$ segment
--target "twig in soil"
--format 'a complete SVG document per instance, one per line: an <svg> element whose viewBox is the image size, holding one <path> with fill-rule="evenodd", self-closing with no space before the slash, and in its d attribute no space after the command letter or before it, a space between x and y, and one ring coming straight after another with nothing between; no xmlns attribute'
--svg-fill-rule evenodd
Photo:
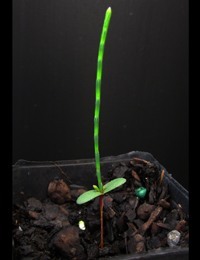
<svg viewBox="0 0 200 260"><path fill-rule="evenodd" d="M138 230L134 224L132 223L127 223L128 227L133 230L133 234L132 232L130 236L134 236L138 231Z"/></svg>
<svg viewBox="0 0 200 260"><path fill-rule="evenodd" d="M164 175L164 169L163 169L160 175L159 181L159 185L160 187L163 181Z"/></svg>
<svg viewBox="0 0 200 260"><path fill-rule="evenodd" d="M137 173L136 173L133 169L131 173L133 177L133 178L139 182L141 182L140 178Z"/></svg>
<svg viewBox="0 0 200 260"><path fill-rule="evenodd" d="M148 220L141 226L139 231L140 231L141 234L144 234L151 225L158 217L162 211L163 209L162 207L158 206L151 214Z"/></svg>
<svg viewBox="0 0 200 260"><path fill-rule="evenodd" d="M160 201L161 199L165 199L169 196L167 195L168 193L168 185L163 185L162 187L162 191L160 195L158 200Z"/></svg>
<svg viewBox="0 0 200 260"><path fill-rule="evenodd" d="M134 163L139 163L145 165L152 165L152 163L146 160L140 158L134 157L130 162L132 165L134 161Z"/></svg>
<svg viewBox="0 0 200 260"><path fill-rule="evenodd" d="M158 205L162 207L167 209L170 208L170 203L165 200L167 199L161 199L158 203Z"/></svg>

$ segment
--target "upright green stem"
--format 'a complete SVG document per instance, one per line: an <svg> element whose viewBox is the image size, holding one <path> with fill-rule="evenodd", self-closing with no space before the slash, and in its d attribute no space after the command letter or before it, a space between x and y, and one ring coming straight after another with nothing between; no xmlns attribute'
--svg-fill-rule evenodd
<svg viewBox="0 0 200 260"><path fill-rule="evenodd" d="M106 10L103 27L101 35L99 47L97 64L96 85L96 99L95 104L94 125L94 147L95 153L96 173L98 181L98 186L101 192L103 192L103 186L101 176L100 162L99 143L99 120L100 108L101 92L101 88L102 72L103 62L104 48L108 29L112 12L111 8L110 7Z"/></svg>

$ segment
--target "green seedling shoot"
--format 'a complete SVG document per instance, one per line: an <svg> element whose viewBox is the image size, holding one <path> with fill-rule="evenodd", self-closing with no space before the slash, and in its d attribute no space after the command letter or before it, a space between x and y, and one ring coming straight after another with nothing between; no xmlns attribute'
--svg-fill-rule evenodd
<svg viewBox="0 0 200 260"><path fill-rule="evenodd" d="M112 180L104 185L103 185L102 181L100 164L99 141L99 117L100 111L101 91L102 71L104 50L106 39L112 12L110 6L106 11L102 30L99 47L98 54L97 64L96 85L96 99L95 103L94 122L94 143L95 159L96 173L98 185L93 185L93 189L86 192L80 195L77 200L77 204L82 204L92 200L97 197L99 197L100 213L101 234L101 238L100 247L103 248L103 195L111 191L120 186L126 182L126 178L117 178Z"/></svg>

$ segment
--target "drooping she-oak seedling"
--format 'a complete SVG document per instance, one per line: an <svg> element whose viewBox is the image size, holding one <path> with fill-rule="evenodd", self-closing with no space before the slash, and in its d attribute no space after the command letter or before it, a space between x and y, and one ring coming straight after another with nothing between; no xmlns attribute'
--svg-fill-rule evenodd
<svg viewBox="0 0 200 260"><path fill-rule="evenodd" d="M107 193L116 188L120 186L126 182L126 178L117 178L103 185L101 175L100 163L99 144L99 116L100 110L101 92L101 88L102 72L103 62L104 48L112 11L110 7L106 11L100 41L98 55L97 63L96 86L96 99L95 103L94 124L94 143L95 159L96 173L98 185L99 186L93 185L93 189L86 192L80 195L77 200L77 204L82 204L87 202L99 196L100 213L101 231L101 238L100 247L103 248L103 196Z"/></svg>

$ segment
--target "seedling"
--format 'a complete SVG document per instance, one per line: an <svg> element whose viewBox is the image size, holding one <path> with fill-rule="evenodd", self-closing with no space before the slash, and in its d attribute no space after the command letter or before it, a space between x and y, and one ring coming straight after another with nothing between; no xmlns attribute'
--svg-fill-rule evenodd
<svg viewBox="0 0 200 260"><path fill-rule="evenodd" d="M117 178L112 180L104 185L103 185L102 181L100 164L99 141L99 117L100 111L101 91L102 71L104 50L106 38L110 21L112 12L110 6L106 11L102 30L99 47L98 54L97 64L96 85L96 99L95 103L94 122L94 146L95 158L96 174L98 185L93 185L93 189L86 192L80 195L77 200L77 204L82 204L92 200L97 197L99 197L100 213L101 236L100 248L103 248L103 195L111 191L120 186L126 182L126 178Z"/></svg>

